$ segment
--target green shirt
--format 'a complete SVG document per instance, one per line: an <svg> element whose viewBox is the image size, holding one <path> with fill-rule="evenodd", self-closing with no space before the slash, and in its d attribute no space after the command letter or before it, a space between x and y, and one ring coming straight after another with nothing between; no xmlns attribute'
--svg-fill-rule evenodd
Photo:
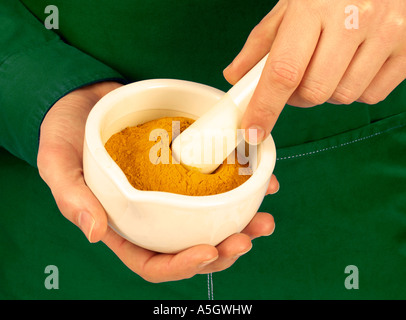
<svg viewBox="0 0 406 320"><path fill-rule="evenodd" d="M213 86L226 91L230 86L223 78L222 71L232 60L242 47L251 30L272 7L276 1L256 1L254 5L247 1L221 1L215 0L199 1L183 0L173 1L151 0L140 1L126 0L113 2L109 0L89 1L37 1L24 0L25 7L18 1L1 1L0 70L0 145L35 166L38 141L38 129L45 112L62 96L78 87L97 81L112 79L130 82L150 78L172 78L194 81ZM362 126L371 122L405 110L405 104L394 103L406 90L403 84L386 101L374 106L355 104L348 106L323 105L310 109L303 109L287 106L283 112L273 132L277 147L285 147L319 139ZM47 16L44 9L51 4L57 6L59 13L59 29L49 31L36 18L44 21ZM320 123L334 118L334 126Z"/></svg>
<svg viewBox="0 0 406 320"><path fill-rule="evenodd" d="M261 209L274 214L277 228L272 236L255 240L253 249L228 270L208 276L199 274L191 279L161 284L149 284L131 272L101 243L90 245L78 229L60 215L49 191L35 169L15 156L35 167L40 124L48 109L60 98L76 88L99 81L114 80L125 83L150 78L175 78L207 84L226 91L231 86L223 79L222 72L240 50L253 27L269 12L276 1L212 0L200 1L184 0L60 1L31 0L17 1L0 0L0 146L1 212L0 253L0 298L69 298L204 299L212 297L222 299L241 299L406 298L406 232L406 160L406 87L403 82L385 101L373 106L357 103L347 106L323 105L308 109L286 106L272 133L277 146L278 158L275 172L281 184L279 193L265 198ZM44 287L45 269L49 265L57 265L60 275L60 288L52 291ZM46 17L45 8L52 4L59 9L59 30L47 30L43 23ZM346 267L355 265L359 271L359 289L351 289L346 284Z"/></svg>

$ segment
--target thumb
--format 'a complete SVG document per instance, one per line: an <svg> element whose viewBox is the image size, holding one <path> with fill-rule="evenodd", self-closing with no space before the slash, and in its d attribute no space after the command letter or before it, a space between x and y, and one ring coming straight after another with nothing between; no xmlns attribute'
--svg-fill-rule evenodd
<svg viewBox="0 0 406 320"><path fill-rule="evenodd" d="M107 215L100 203L85 183L83 173L83 144L86 119L91 109L102 96L122 85L114 82L102 82L75 90L58 100L47 113L41 125L39 147L37 159L37 164L40 176L50 188L59 209L65 217L80 228L90 242L96 242L101 240L107 231Z"/></svg>
<svg viewBox="0 0 406 320"><path fill-rule="evenodd" d="M62 215L80 228L90 242L97 242L101 240L107 231L107 216L102 206L85 183L80 159L75 160L70 157L72 153L65 150L49 150L45 147L39 150L38 161L38 166L41 177L47 184L51 190L56 203Z"/></svg>
<svg viewBox="0 0 406 320"><path fill-rule="evenodd" d="M69 220L81 229L89 241L93 243L101 240L105 235L107 228L107 217L105 212L101 205L90 190L84 183L83 179L79 179L82 181L67 184L58 188L54 188L53 194L58 207L62 214Z"/></svg>

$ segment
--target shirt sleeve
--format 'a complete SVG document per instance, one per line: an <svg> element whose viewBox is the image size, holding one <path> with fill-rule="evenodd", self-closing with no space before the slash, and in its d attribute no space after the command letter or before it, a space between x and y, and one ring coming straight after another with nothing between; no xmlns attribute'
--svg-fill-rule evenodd
<svg viewBox="0 0 406 320"><path fill-rule="evenodd" d="M0 0L0 145L16 156L35 166L38 149L39 131L41 123L46 113L55 102L68 93L80 87L97 82L111 80L126 83L125 79L117 72L94 58L67 44L55 32L46 29L44 25L32 15L24 5L18 1Z"/></svg>

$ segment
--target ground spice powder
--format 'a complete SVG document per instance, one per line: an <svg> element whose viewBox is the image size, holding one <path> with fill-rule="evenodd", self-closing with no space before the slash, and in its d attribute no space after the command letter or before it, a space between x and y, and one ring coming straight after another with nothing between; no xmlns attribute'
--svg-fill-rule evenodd
<svg viewBox="0 0 406 320"><path fill-rule="evenodd" d="M153 191L162 191L186 195L197 196L212 195L222 193L234 189L246 181L251 175L243 175L239 174L239 168L247 166L239 164L236 158L233 164L225 162L218 167L216 171L210 174L204 174L194 170L188 170L180 164L171 163L171 151L169 147L161 148L156 143L172 142L172 121L179 121L180 125L180 133L195 121L184 117L167 117L147 122L143 124L133 127L129 127L115 134L106 142L105 147L107 151L113 159L123 171L131 185L138 190ZM167 136L160 135L156 141L150 141L150 133L155 129L161 129L160 132L166 132ZM157 150L156 155L157 161L151 161L150 154L151 150ZM168 163L162 163L161 159L169 159ZM166 151L169 154L161 154Z"/></svg>

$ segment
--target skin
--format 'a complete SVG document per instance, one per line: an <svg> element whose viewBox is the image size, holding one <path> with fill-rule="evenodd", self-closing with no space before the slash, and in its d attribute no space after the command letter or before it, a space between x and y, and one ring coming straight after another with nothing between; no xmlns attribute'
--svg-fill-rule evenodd
<svg viewBox="0 0 406 320"><path fill-rule="evenodd" d="M242 128L258 128L258 141L262 140L270 133L286 103L298 107L310 107L327 102L335 104L350 104L355 101L371 104L375 104L385 99L406 77L406 1L400 0L281 0L273 9L251 32L243 48L234 60L223 72L225 77L233 85L248 71L268 53L269 55L260 80L242 121ZM357 6L359 13L359 29L347 29L344 24L350 13L345 13L345 8L350 5Z"/></svg>
<svg viewBox="0 0 406 320"><path fill-rule="evenodd" d="M373 104L383 100L406 76L406 4L404 0L381 0L377 1L357 0L281 0L267 16L254 28L241 51L229 67L224 70L224 76L231 84L235 83L263 57L269 52L270 54L255 92L243 118L242 127L258 129L258 141L263 140L271 131L280 113L286 104L301 107L309 107L326 102L341 104L348 104L357 101ZM176 254L161 254L138 247L125 240L108 227L106 213L83 180L82 153L85 124L88 114L97 101L120 84L112 82L102 82L73 91L58 101L47 114L41 126L38 166L40 175L48 185L62 214L82 230L90 242L102 241L133 271L149 282L162 282L190 278L196 274L220 271L228 268L242 255L251 249L253 239L271 234L275 227L274 219L269 213L258 213L241 233L232 235L216 247L205 245L196 246ZM343 27L346 16L344 8L348 5L358 5L360 28L348 30ZM276 177L272 176L267 193L276 193L280 187Z"/></svg>
<svg viewBox="0 0 406 320"><path fill-rule="evenodd" d="M102 206L85 183L83 175L82 158L85 125L88 114L97 101L106 94L122 85L112 82L102 82L73 91L59 100L48 112L41 126L40 141L37 163L40 175L50 188L60 211L65 217L80 228L91 243L102 241L133 271L149 282L163 282L189 278L199 273L206 273L224 270L230 266L243 254L249 251L252 246L251 242L254 238L271 234L275 226L273 218L269 213L257 213L248 226L239 234L232 235L216 247L208 245L201 245L190 248L177 254L161 254L144 249L133 244L123 238L113 231L107 224L107 216ZM267 193L274 193L279 189L279 185L275 177L272 176Z"/></svg>

